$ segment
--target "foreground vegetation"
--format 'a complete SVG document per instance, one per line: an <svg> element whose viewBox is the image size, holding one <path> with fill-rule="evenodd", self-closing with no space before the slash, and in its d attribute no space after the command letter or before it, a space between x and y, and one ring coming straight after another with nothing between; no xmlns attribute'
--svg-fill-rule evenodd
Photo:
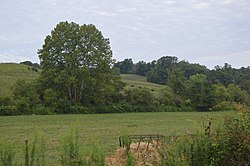
<svg viewBox="0 0 250 166"><path fill-rule="evenodd" d="M0 132L1 134L0 141L10 143L17 152L16 155L23 163L23 159L25 146L25 140L29 140L31 144L31 141L36 133L41 138L46 139L46 159L48 163L55 163L60 159L59 146L65 136L70 132L71 128L78 126L79 138L80 144L84 146L84 153L90 153L92 145L95 145L103 150L106 155L110 155L114 153L116 149L119 145L118 141L118 137L125 134L162 134L167 136L176 135L195 134L198 130L203 131L202 122L207 123L207 119L212 118L212 128L217 126L223 121L223 116L232 114L232 112L211 112L207 113L197 112L184 113L172 112L168 113L137 113L115 114L76 115L47 115L39 116L41 115L19 116L4 116L0 117Z"/></svg>

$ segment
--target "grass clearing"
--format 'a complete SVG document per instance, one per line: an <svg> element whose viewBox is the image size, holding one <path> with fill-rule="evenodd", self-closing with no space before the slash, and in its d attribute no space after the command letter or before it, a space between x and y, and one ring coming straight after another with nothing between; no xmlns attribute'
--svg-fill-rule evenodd
<svg viewBox="0 0 250 166"><path fill-rule="evenodd" d="M164 88L166 88L166 86L164 85L157 84L148 82L147 83L146 78L145 76L141 76L132 74L121 74L122 80L123 81L126 83L126 87L124 87L128 89L133 88L143 88L147 89L153 93L153 94L157 96L157 95L161 93Z"/></svg>
<svg viewBox="0 0 250 166"><path fill-rule="evenodd" d="M13 63L0 63L0 96L11 96L12 92L11 91L12 87L18 79L34 79L38 77L40 71L38 72L31 70L31 67L26 65Z"/></svg>
<svg viewBox="0 0 250 166"><path fill-rule="evenodd" d="M162 134L167 136L174 135L180 135L188 133L196 133L197 131L202 129L202 122L207 118L212 118L212 129L219 125L225 115L231 114L233 112L160 112L156 113L133 113L111 114L98 114L76 115L48 115L12 116L4 116L0 117L0 142L10 142L19 151L18 156L22 159L25 140L31 140L34 136L36 134L43 136L47 141L48 146L47 151L48 162L54 164L59 158L58 146L63 137L69 133L72 128L78 125L80 139L84 146L85 150L90 148L93 144L104 150L107 155L113 154L119 145L118 144L118 137L125 134Z"/></svg>

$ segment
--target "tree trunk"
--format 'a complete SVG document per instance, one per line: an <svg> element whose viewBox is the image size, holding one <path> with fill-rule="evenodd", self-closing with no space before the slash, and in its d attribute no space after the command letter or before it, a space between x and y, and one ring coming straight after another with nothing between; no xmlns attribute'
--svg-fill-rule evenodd
<svg viewBox="0 0 250 166"><path fill-rule="evenodd" d="M83 93L83 87L84 79L82 79L80 88L79 101L83 100L82 99Z"/></svg>

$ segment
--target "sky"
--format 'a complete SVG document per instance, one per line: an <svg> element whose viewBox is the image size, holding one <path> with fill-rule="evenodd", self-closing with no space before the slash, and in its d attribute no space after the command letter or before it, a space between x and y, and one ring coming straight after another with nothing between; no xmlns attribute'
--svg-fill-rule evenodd
<svg viewBox="0 0 250 166"><path fill-rule="evenodd" d="M111 47L114 59L121 61L127 58L132 58L134 62L143 61L149 62L158 59L163 56L176 56L180 60L184 60L194 63L199 63L208 67L212 68L217 65L223 66L225 63L229 63L235 68L245 67L250 66L250 0L125 0L41 0L37 1L31 0L0 0L0 62L19 62L27 60L34 62L40 62L36 51L41 48L45 38L58 23L62 21L74 22L80 24L93 24L102 32L105 37L110 39Z"/></svg>

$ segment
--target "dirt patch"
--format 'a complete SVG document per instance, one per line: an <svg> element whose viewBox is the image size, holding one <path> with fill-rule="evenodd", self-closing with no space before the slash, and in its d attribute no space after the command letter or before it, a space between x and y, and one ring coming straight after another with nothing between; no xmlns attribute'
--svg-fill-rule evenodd
<svg viewBox="0 0 250 166"><path fill-rule="evenodd" d="M159 151L161 147L161 145L158 145L158 147L156 142L149 143L149 144L146 142L141 142L138 148L138 143L132 143L130 146L130 151L133 155L135 158L135 159L137 166L145 166L143 165L151 166L160 164L161 160L161 155L160 157ZM109 157L106 158L106 165L109 166L123 166L126 164L127 156L126 152L127 153L125 148L119 148L113 156Z"/></svg>

